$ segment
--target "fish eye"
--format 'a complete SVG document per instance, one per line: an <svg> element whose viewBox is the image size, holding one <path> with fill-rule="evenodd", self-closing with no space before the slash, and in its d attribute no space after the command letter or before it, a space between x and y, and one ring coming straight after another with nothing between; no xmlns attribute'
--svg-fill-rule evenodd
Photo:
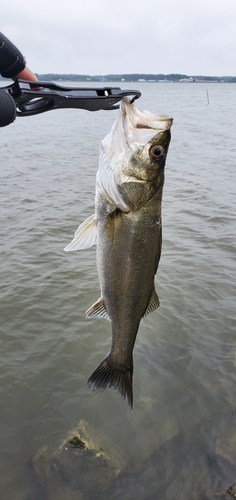
<svg viewBox="0 0 236 500"><path fill-rule="evenodd" d="M156 161L158 161L161 157L165 155L165 151L163 147L160 145L154 145L150 147L149 153L151 160Z"/></svg>

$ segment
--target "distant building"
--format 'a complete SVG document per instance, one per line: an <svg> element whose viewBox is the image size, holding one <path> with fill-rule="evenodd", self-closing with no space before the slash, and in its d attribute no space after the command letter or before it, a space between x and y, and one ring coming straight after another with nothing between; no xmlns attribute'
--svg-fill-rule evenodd
<svg viewBox="0 0 236 500"><path fill-rule="evenodd" d="M190 83L194 82L194 81L193 77L188 77L190 78L184 78L179 80L179 82L184 83Z"/></svg>

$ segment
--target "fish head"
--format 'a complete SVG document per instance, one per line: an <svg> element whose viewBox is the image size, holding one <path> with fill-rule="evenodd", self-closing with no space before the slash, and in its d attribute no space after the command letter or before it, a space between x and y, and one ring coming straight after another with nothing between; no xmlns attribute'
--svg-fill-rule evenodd
<svg viewBox="0 0 236 500"><path fill-rule="evenodd" d="M116 206L122 210L127 211L144 203L146 199L150 198L150 191L153 193L157 190L163 175L165 163L171 136L170 131L173 119L165 115L158 115L147 111L141 112L136 108L135 104L130 102L128 98L122 98L119 112L110 132L101 143L99 169L97 179L101 186Z"/></svg>
<svg viewBox="0 0 236 500"><path fill-rule="evenodd" d="M150 182L155 181L160 174L164 169L167 154L171 137L170 128L165 130L161 130L152 137L146 144L143 144L135 142L130 145L130 149L123 164L121 180L122 178L125 182L135 180L146 181Z"/></svg>

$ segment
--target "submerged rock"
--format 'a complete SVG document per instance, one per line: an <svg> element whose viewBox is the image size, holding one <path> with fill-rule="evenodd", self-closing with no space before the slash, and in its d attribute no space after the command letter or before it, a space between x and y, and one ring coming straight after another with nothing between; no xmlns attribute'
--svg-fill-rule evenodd
<svg viewBox="0 0 236 500"><path fill-rule="evenodd" d="M191 433L180 429L174 417L168 417L159 430L159 422L136 436L135 445L132 449L132 441L136 431L141 425L133 426L133 433L129 438L130 452L128 461L117 455L114 449L101 433L97 431L85 421L81 421L75 429L69 433L56 450L50 451L46 446L39 451L33 461L34 470L42 493L30 500L87 500L129 500L133 497L137 500L145 500L155 498L155 500L169 500L173 498L180 500L229 500L236 497L236 454L235 450L236 438L236 411L235 413L214 415L193 427Z"/></svg>
<svg viewBox="0 0 236 500"><path fill-rule="evenodd" d="M47 446L39 450L33 461L34 470L41 483L44 493L45 499L50 500L82 500L89 498L96 498L96 492L102 493L106 491L120 472L122 467L122 459L113 452L110 445L102 434L93 429L86 421L81 421L77 427L71 432L66 437L60 445L54 452L50 452Z"/></svg>
<svg viewBox="0 0 236 500"><path fill-rule="evenodd" d="M172 499L185 500L229 500L236 497L236 489L235 485L236 475L236 464L234 464L234 430L236 423L236 413L214 415L210 418L204 420L192 428L192 432L185 433L183 429L175 435L171 430L175 428L174 423L170 426L172 437L159 446L140 467L139 473L133 474L124 469L116 481L116 495L108 497L113 500L129 500L133 498L140 500L152 499L159 500L168 500Z"/></svg>
<svg viewBox="0 0 236 500"><path fill-rule="evenodd" d="M232 497L236 498L236 484L235 484L231 486L227 489L227 492L228 494L234 496Z"/></svg>

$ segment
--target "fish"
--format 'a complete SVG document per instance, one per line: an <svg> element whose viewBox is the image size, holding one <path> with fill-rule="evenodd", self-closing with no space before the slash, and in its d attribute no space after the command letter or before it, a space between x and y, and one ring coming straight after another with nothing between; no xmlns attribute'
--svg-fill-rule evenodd
<svg viewBox="0 0 236 500"><path fill-rule="evenodd" d="M100 144L99 166L96 178L95 213L79 226L70 244L65 247L65 252L85 249L97 244L97 267L101 293L100 297L86 312L86 318L100 317L111 321L112 339L110 351L88 379L88 387L96 391L102 391L109 387L117 390L133 409L133 350L141 319L159 307L159 301L154 282L161 254L162 236L162 226L161 211L164 180L164 169L171 137L170 129L173 119L167 115L159 115L146 111L142 112L126 97L122 99L118 113L110 131Z"/></svg>

